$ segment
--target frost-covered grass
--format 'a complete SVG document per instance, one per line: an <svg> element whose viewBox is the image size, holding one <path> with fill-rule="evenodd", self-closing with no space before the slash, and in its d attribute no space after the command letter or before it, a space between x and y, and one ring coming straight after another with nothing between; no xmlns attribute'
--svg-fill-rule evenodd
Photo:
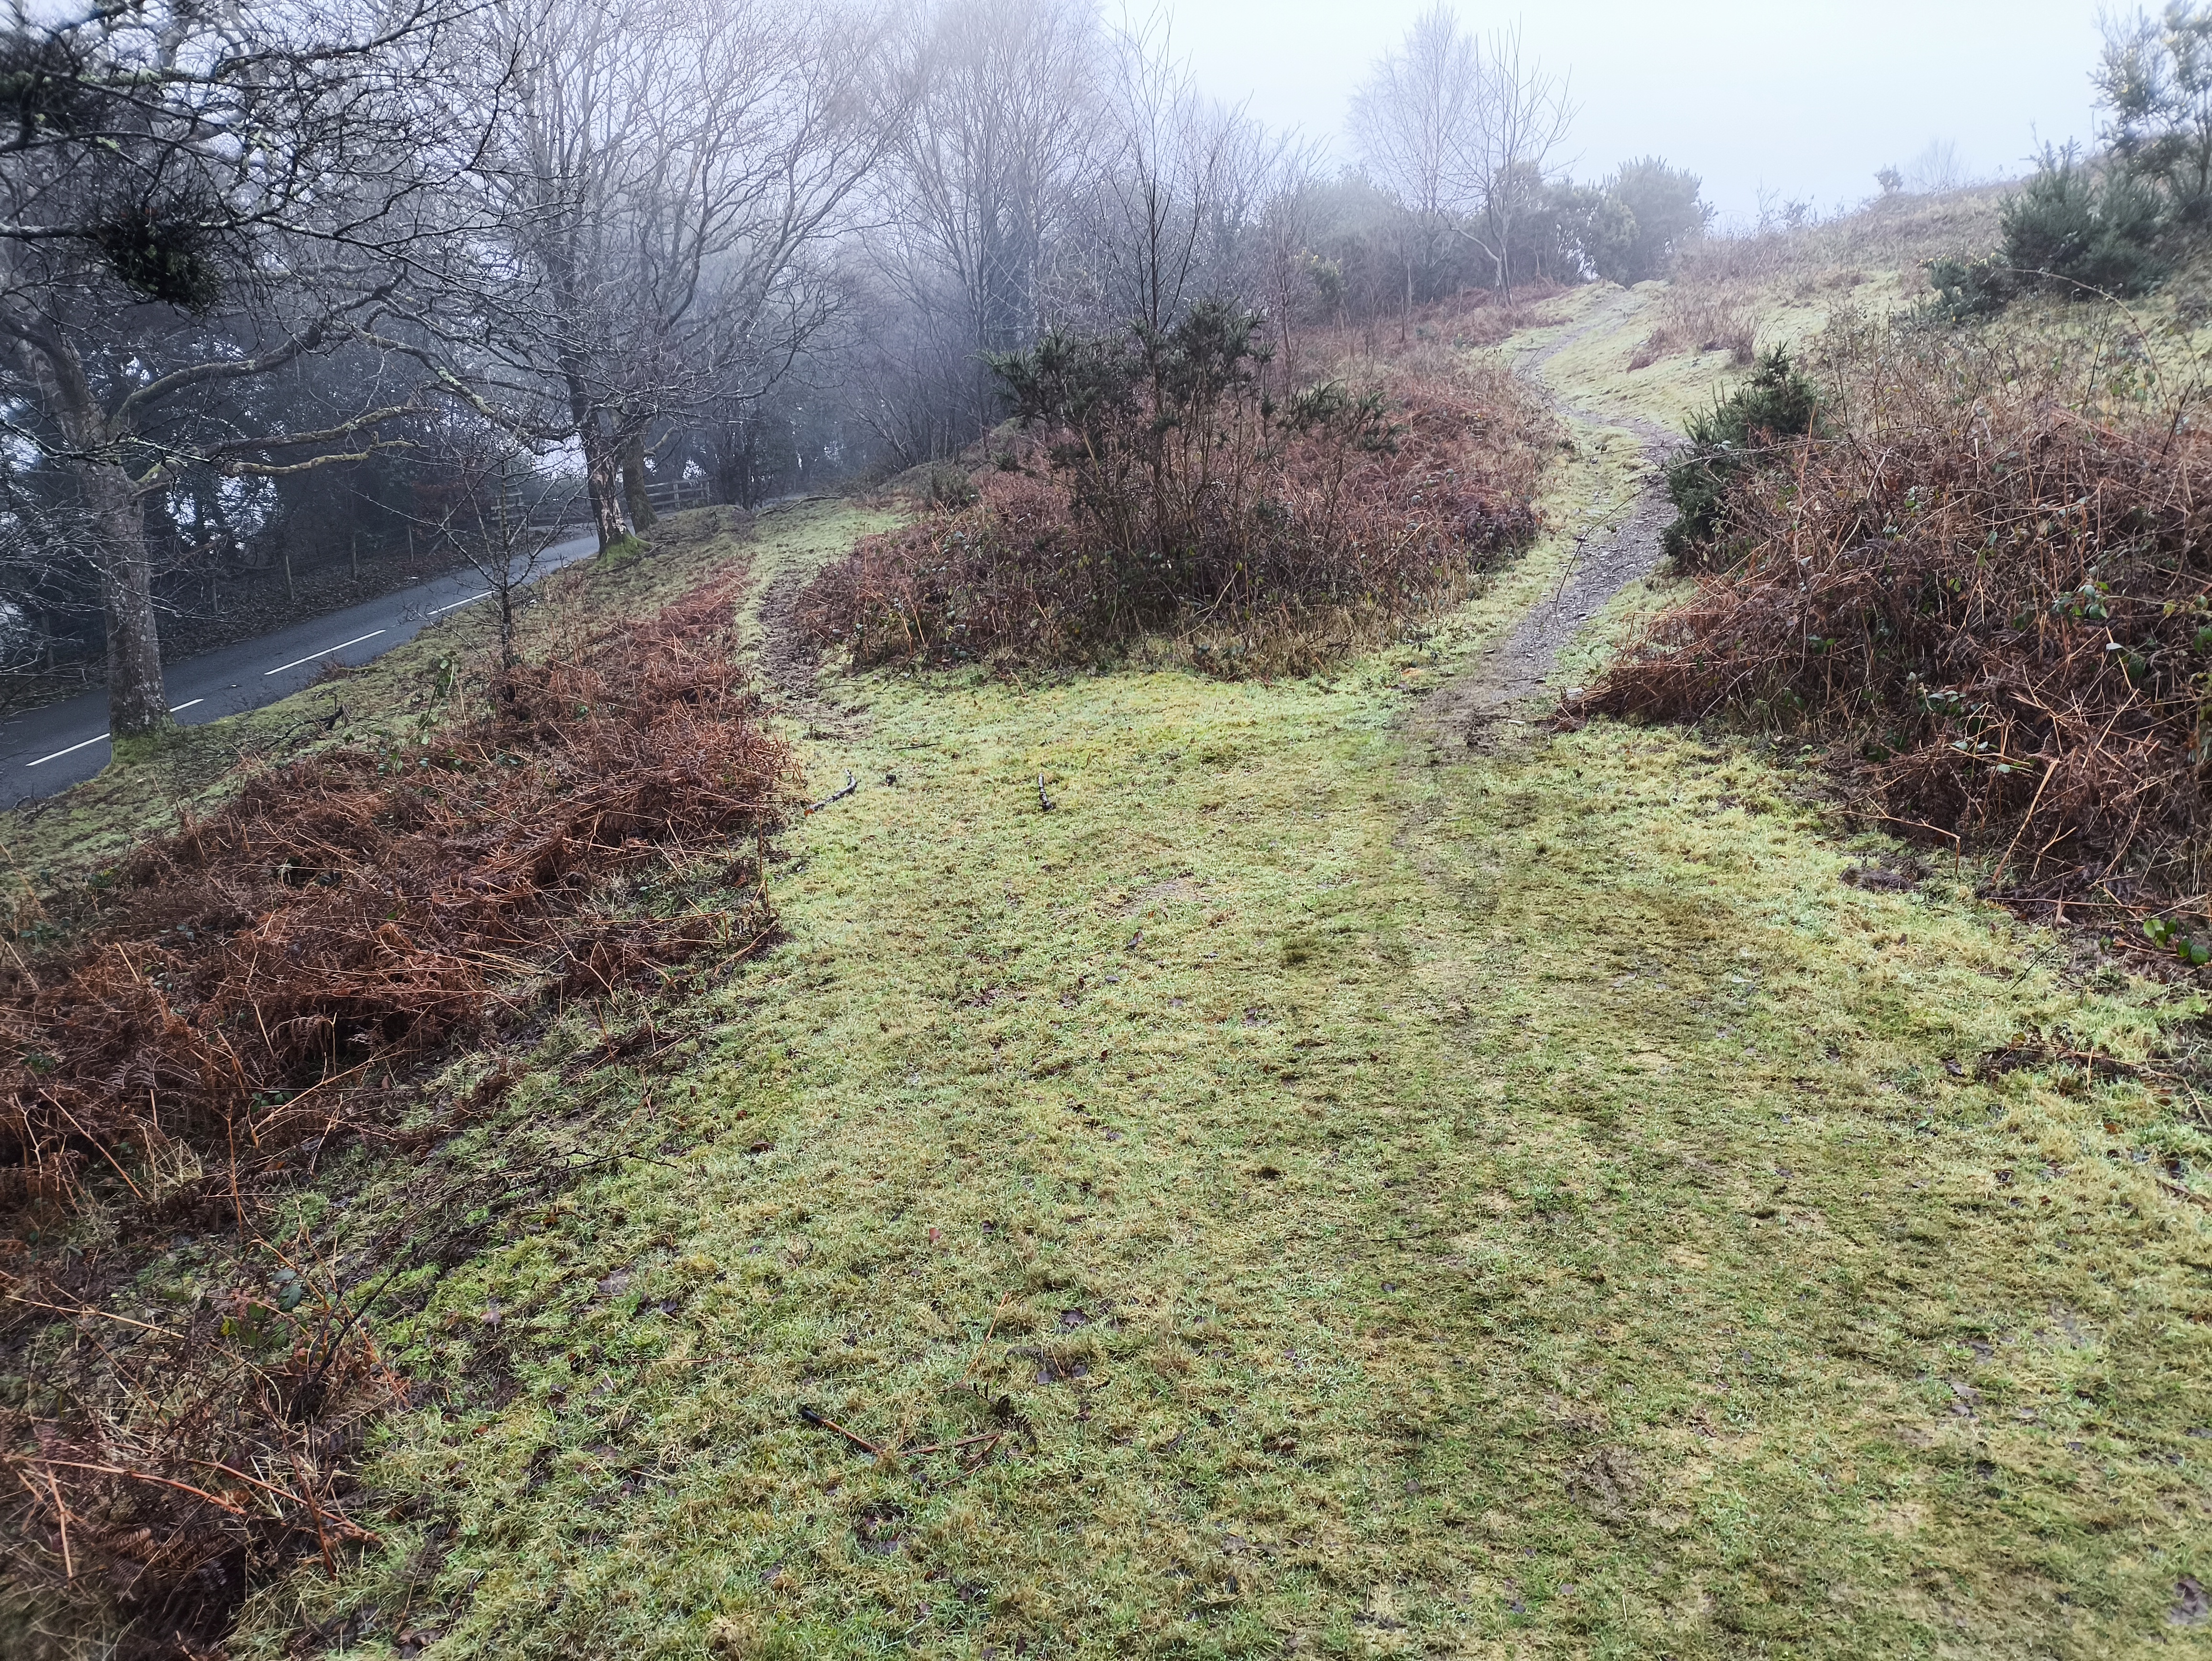
<svg viewBox="0 0 2212 1661"><path fill-rule="evenodd" d="M1416 1652L2118 1654L2158 1640L2182 1575L2205 1579L2209 1217L2158 1179L2208 1149L2179 1107L2063 1069L1978 1079L1978 1059L2025 1033L2127 1057L2200 1002L2062 958L1943 872L1899 895L1841 885L1845 863L1889 849L1846 843L1786 761L1760 746L1598 725L1474 759L1436 751L1409 733L1411 646L1321 682L1221 684L1177 673L1119 673L1016 688L976 678L828 681L848 731L809 745L817 777L862 787L793 834L775 888L791 938L700 1001L653 1015L666 1056L589 1070L598 1016L572 1010L507 1102L504 1147L571 1113L585 1078L617 1159L437 1283L424 1309L384 1334L392 1363L441 1398L387 1427L367 1476L394 1497L383 1548L334 1585L306 1571L257 1603L240 1652L276 1652L298 1621L375 1606L355 1652L436 1633L435 1655ZM884 1463L799 1415L806 1405L883 1447L1002 1439Z"/></svg>

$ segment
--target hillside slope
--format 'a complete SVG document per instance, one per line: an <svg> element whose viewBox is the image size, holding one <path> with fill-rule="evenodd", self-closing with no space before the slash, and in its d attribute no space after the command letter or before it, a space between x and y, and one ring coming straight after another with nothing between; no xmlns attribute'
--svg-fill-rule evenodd
<svg viewBox="0 0 2212 1661"><path fill-rule="evenodd" d="M1616 385L1658 295L1586 290L1523 338L1574 433L1547 506L1555 531L1472 605L1418 638L1311 680L1257 684L1135 672L1012 684L979 674L839 676L780 640L774 596L850 533L830 523L757 554L752 601L785 720L827 804L791 834L769 879L787 943L653 1022L646 1059L580 1006L522 1052L498 1119L447 1142L427 1171L527 1155L591 1107L592 1174L451 1269L382 1338L428 1405L386 1421L373 1451L383 1543L333 1579L311 1567L255 1598L234 1652L441 1655L2129 1654L2185 1634L2205 1608L2212 1216L2186 1163L2188 1102L2136 1071L2202 1013L2196 993L2140 981L1975 900L1972 874L1846 831L1792 754L1747 740L1607 725L1551 733L1542 700L1501 701L1496 653L1632 514L1644 438L1624 417L1668 419L1728 371L1700 357L1654 391ZM1665 589L1636 581L1547 670L1510 683L1578 678L1611 627ZM362 1211L428 1183L421 1171L365 1178Z"/></svg>

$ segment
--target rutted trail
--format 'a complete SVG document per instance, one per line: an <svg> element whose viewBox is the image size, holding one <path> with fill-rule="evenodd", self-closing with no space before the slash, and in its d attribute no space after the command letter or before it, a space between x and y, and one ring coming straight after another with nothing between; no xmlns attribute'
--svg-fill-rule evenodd
<svg viewBox="0 0 2212 1661"><path fill-rule="evenodd" d="M1532 607L1504 638L1482 653L1468 673L1437 690L1423 713L1423 723L1443 738L1455 735L1468 747L1485 745L1500 725L1522 719L1541 692L1560 649L1622 590L1655 570L1660 557L1660 537L1672 514L1661 488L1660 463L1678 440L1656 423L1636 417L1600 412L1571 402L1546 380L1543 368L1561 352L1592 335L1617 326L1641 308L1636 295L1625 291L1592 315L1525 356L1522 369L1544 388L1556 411L1588 433L1593 427L1626 431L1637 439L1648 465L1633 496L1602 512L1599 522L1579 536L1567 573L1548 597ZM1577 465L1589 465L1577 448Z"/></svg>

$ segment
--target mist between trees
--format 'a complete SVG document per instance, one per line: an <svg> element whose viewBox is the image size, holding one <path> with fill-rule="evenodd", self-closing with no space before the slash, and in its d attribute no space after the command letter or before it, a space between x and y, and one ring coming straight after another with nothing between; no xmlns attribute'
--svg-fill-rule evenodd
<svg viewBox="0 0 2212 1661"><path fill-rule="evenodd" d="M114 734L128 741L165 728L161 638L236 605L241 587L295 595L301 574L473 563L511 569L519 518L540 544L565 517L611 546L653 525L654 484L741 506L958 455L1009 412L990 362L1045 338L1162 332L1208 301L1256 313L1283 392L1301 391L1301 330L1403 328L1417 307L1469 289L1656 277L1707 222L1696 178L1650 159L1580 186L1564 176L1572 96L1510 33L1478 38L1439 8L1374 68L1357 102L1352 161L1257 124L1197 85L1174 54L1166 20L1115 27L1086 0L951 0L920 14L825 0L317 0L230 9L158 1L54 15L17 4L0 37L0 255L7 263L0 307L0 690L50 687L57 668L103 662Z"/></svg>

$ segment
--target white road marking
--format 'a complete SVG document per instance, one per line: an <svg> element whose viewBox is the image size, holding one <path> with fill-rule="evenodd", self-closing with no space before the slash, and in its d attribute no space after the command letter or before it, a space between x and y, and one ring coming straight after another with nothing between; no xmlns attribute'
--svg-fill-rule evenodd
<svg viewBox="0 0 2212 1661"><path fill-rule="evenodd" d="M430 610L424 615L433 616L489 598L493 591L488 590Z"/></svg>
<svg viewBox="0 0 2212 1661"><path fill-rule="evenodd" d="M264 677L271 675L325 658L337 651L384 634L386 630L380 629L305 656L263 672Z"/></svg>
<svg viewBox="0 0 2212 1661"><path fill-rule="evenodd" d="M72 753L85 747L107 740L110 734L104 733L94 737L26 764L26 767L33 767Z"/></svg>
<svg viewBox="0 0 2212 1661"><path fill-rule="evenodd" d="M26 768L36 766L108 739L111 734L105 733L25 764ZM170 708L170 713L173 715L204 702L204 698L196 698Z"/></svg>

